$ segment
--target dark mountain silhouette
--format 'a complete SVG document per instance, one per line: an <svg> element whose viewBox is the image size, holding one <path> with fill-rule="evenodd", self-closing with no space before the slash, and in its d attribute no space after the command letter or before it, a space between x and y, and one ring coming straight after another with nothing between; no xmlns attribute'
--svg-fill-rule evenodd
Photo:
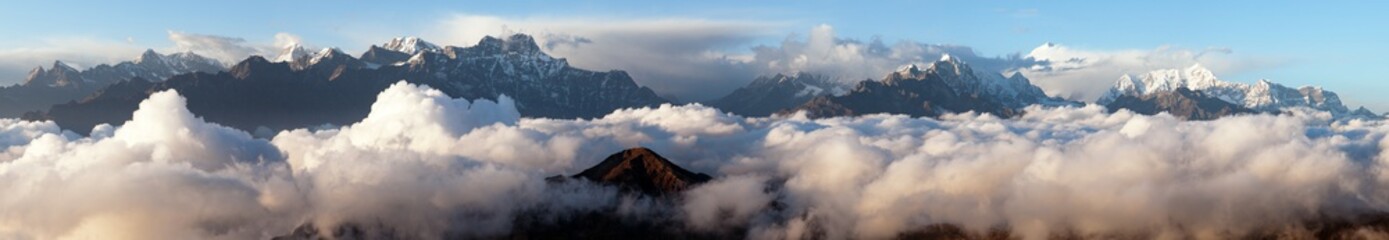
<svg viewBox="0 0 1389 240"><path fill-rule="evenodd" d="M832 82L825 77L806 73L800 73L793 75L785 75L765 76L757 78L747 85L725 96L710 102L708 104L723 111L745 116L760 117L768 116L779 111L795 107L803 104L816 97L832 95L836 91L844 91L840 85Z"/></svg>
<svg viewBox="0 0 1389 240"><path fill-rule="evenodd" d="M503 94L516 100L518 109L523 116L555 118L596 118L621 108L652 106L667 102L648 88L639 86L623 71L594 72L570 67L565 59L553 58L540 51L530 36L518 34L505 39L487 37L473 47L447 47L440 49L409 49L414 53L404 60L393 62L406 53L374 46L364 56L373 60L364 61L332 49L284 62L272 62L256 55L239 63L226 72L181 74L143 88L132 87L143 83L132 83L120 88L106 89L83 100L54 106L45 114L31 114L29 118L54 120L65 129L83 132L100 123L118 124L129 119L130 112L109 111L105 109L133 109L139 101L128 101L132 96L146 96L154 92L173 89L187 98L190 111L212 122L249 131L264 128L275 130L331 124L341 125L356 122L365 117L377 94L393 83L403 81L431 86L455 98L478 99L494 99ZM434 47L428 43L416 46Z"/></svg>
<svg viewBox="0 0 1389 240"><path fill-rule="evenodd" d="M695 185L709 181L713 177L700 173L691 172L680 167L651 150L646 148L639 147L629 149L613 154L597 165L572 176L574 178L587 180L605 184L610 184L619 186L626 190L636 191L651 195L663 195L681 192L690 188Z"/></svg>
<svg viewBox="0 0 1389 240"><path fill-rule="evenodd" d="M220 62L188 52L163 55L149 49L134 60L122 62L113 65L103 64L84 70L79 70L61 61L55 61L49 69L38 67L32 70L22 83L0 88L0 118L14 118L33 111L43 111L53 105L80 99L112 84L138 77L147 81L161 81L173 75L194 72L217 72L225 69Z"/></svg>
<svg viewBox="0 0 1389 240"><path fill-rule="evenodd" d="M1105 106L1111 111L1116 111L1120 109L1127 109L1136 113L1150 115L1166 112L1178 118L1190 120L1211 120L1226 116L1242 114L1253 114L1257 111L1227 102L1199 91L1194 91L1181 86L1173 91L1157 92L1141 96L1121 95Z"/></svg>

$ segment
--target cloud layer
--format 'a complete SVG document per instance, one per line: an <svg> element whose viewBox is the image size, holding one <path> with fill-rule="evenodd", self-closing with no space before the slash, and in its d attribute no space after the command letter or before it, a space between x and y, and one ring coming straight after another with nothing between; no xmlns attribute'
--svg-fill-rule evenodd
<svg viewBox="0 0 1389 240"><path fill-rule="evenodd" d="M76 136L45 122L0 121L0 213L0 238L67 239L99 236L109 239L248 239L283 235L300 225L378 224L405 235L426 239L507 234L518 216L543 212L539 219L566 219L574 213L616 208L630 219L658 219L693 232L729 232L761 240L804 237L886 239L936 224L951 224L976 233L1001 228L1027 240L1062 234L1156 238L1230 238L1256 233L1307 234L1303 221L1352 217L1389 208L1389 153L1389 127L1380 122L1331 122L1326 114L1254 115L1191 123L1165 115L1143 116L1124 111L1110 114L1099 106L1028 110L1026 115L1012 120L972 114L949 115L939 120L888 115L813 120L802 118L745 118L694 105L619 110L603 118L588 120L522 119L506 97L496 102L452 99L426 87L400 83L382 92L367 120L337 129L284 131L269 140L205 122L188 112L176 92L158 92L142 103L132 120L120 126L99 125L90 137ZM680 202L661 202L622 197L613 189L580 182L546 184L543 177L579 172L619 149L646 145L685 167L719 178L689 191Z"/></svg>

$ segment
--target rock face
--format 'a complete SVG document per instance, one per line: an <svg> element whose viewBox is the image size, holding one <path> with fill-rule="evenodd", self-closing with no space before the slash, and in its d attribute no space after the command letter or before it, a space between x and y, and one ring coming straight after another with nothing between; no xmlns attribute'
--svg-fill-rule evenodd
<svg viewBox="0 0 1389 240"><path fill-rule="evenodd" d="M605 184L611 184L619 186L625 190L634 191L657 196L677 193L688 189L695 185L709 181L713 178L701 173L697 173L686 170L676 165L667 159L646 148L639 147L621 151L610 156L597 165L572 176L574 178L587 180Z"/></svg>
<svg viewBox="0 0 1389 240"><path fill-rule="evenodd" d="M1170 69L1154 71L1137 76L1123 75L1104 96L1097 100L1098 104L1108 105L1123 96L1141 96L1164 92L1172 92L1180 88L1201 92L1206 96L1257 111L1266 112L1280 112L1288 108L1305 107L1328 112L1339 118L1372 117L1378 115L1368 111L1352 111L1343 104L1336 93L1312 86L1305 86L1298 88L1287 87L1267 80L1261 80L1254 84L1233 83L1220 80L1209 70L1198 64L1184 69Z"/></svg>
<svg viewBox="0 0 1389 240"><path fill-rule="evenodd" d="M476 46L439 48L422 40L395 39L383 45L394 48L372 47L363 56L371 59L364 61L331 48L301 56L304 51L288 50L279 62L256 56L244 60L225 72L181 74L141 89L127 87L103 91L81 101L54 106L46 113L32 117L53 119L66 130L87 131L94 125L85 119L102 119L101 123L119 123L129 119L131 113L94 110L99 106L132 109L138 102L125 101L130 96L142 96L172 88L188 99L189 110L211 122L251 131L264 127L273 130L355 122L365 117L377 94L392 83L403 81L430 86L456 98L491 99L506 95L516 100L519 111L526 117L570 118L591 118L603 116L615 109L658 105L667 102L648 88L637 85L624 71L596 72L570 67L565 59L553 58L540 51L531 37L518 34L505 39L486 37Z"/></svg>
<svg viewBox="0 0 1389 240"><path fill-rule="evenodd" d="M967 83L972 79L978 80L974 72L962 63L948 57L924 69L919 69L914 65L889 75L880 81L861 81L847 94L840 96L826 96L818 97L792 110L782 112L805 111L809 117L853 116L878 113L903 114L919 117L933 117L952 112L958 113L971 111L1005 117L1011 117L1018 113L1015 109L984 92L986 84Z"/></svg>
<svg viewBox="0 0 1389 240"><path fill-rule="evenodd" d="M1184 87L1179 87L1172 91L1157 92L1141 96L1121 95L1105 106L1111 111L1116 111L1120 109L1128 109L1140 114L1151 115L1166 112L1179 118L1190 120L1211 120L1226 116L1241 114L1253 114L1257 111L1227 102L1198 91L1193 91Z"/></svg>
<svg viewBox="0 0 1389 240"><path fill-rule="evenodd" d="M841 94L847 91L845 87L833 82L825 77L806 73L800 73L793 75L785 75L765 76L755 79L748 85L738 89L728 95L713 101L708 104L723 111L745 116L758 117L768 116L774 113L801 105L817 97Z"/></svg>
<svg viewBox="0 0 1389 240"><path fill-rule="evenodd" d="M218 61L200 56L189 52L164 55L148 49L138 58L113 65L103 64L84 70L79 70L60 61L55 61L49 69L38 67L31 71L24 81L20 84L0 88L0 118L14 118L31 111L42 111L53 105L80 99L109 85L135 78L139 78L149 81L161 81L173 75L195 72L216 72L225 70L224 65Z"/></svg>

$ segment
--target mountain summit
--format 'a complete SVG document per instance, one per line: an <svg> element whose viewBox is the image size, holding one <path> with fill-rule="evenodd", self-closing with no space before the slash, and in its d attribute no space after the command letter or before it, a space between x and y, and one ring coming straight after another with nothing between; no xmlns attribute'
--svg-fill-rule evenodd
<svg viewBox="0 0 1389 240"><path fill-rule="evenodd" d="M624 189L636 191L651 195L662 195L680 192L691 188L695 185L709 181L713 177L700 173L692 172L680 167L649 149L642 147L623 150L610 156L595 166L581 172L573 177L601 183L618 185Z"/></svg>
<svg viewBox="0 0 1389 240"><path fill-rule="evenodd" d="M960 58L945 54L937 61L931 63L923 68L914 64L902 68L894 74L902 76L895 79L926 79L930 74L934 78L942 81L958 95L967 96L975 96L995 100L1011 108L1022 108L1033 104L1052 105L1064 105L1071 104L1058 98L1049 97L1041 88L1034 85L1025 77L1018 73L1007 77L1000 73L976 69L967 64Z"/></svg>
<svg viewBox="0 0 1389 240"><path fill-rule="evenodd" d="M422 52L433 52L437 53L443 50L440 47L436 45L423 40L417 37L397 37L381 45L381 47L385 49L412 55Z"/></svg>

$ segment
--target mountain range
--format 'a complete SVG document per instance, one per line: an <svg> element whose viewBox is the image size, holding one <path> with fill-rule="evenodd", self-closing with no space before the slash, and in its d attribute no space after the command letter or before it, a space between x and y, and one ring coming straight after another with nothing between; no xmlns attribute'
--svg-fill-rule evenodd
<svg viewBox="0 0 1389 240"><path fill-rule="evenodd" d="M1286 111L1290 108L1309 108L1330 113L1337 118L1382 118L1376 114L1363 107L1351 110L1344 105L1337 94L1319 87L1307 86L1292 88L1266 80L1260 80L1254 84L1235 83L1220 80L1208 69L1197 64L1184 69L1172 69L1158 70L1135 76L1123 75L1107 93L1097 100L1097 104L1106 105L1112 109L1127 108L1142 113L1164 108L1185 113L1196 113L1205 112L1222 115L1258 112L1275 113ZM1192 102L1208 102L1208 100L1216 100L1240 107L1236 109L1214 103L1178 106L1172 101L1179 98ZM1194 119L1212 119L1219 116L1185 116L1181 114L1173 114L1182 117L1190 117ZM1146 100L1151 107L1142 107L1135 105ZM1208 106L1214 108L1200 109L1188 109L1196 106ZM1150 102L1164 99L1168 102Z"/></svg>
<svg viewBox="0 0 1389 240"><path fill-rule="evenodd" d="M274 56L253 56L226 68L220 62L191 53L160 54L150 50L131 61L79 70L61 62L34 69L22 84L0 88L0 117L20 117L32 120L55 120L62 128L84 133L99 124L118 124L128 119L140 100L157 91L176 90L187 98L190 110L212 122L266 135L284 129L347 124L364 118L378 93L391 83L403 81L430 86L456 98L495 99L504 95L514 99L522 116L550 118L597 118L621 108L646 107L670 102L646 87L640 86L623 70L593 71L571 67L565 59L547 55L530 35L518 34L504 38L486 37L471 47L440 46L416 37L400 37L372 47L356 57L333 47L312 51L293 43ZM878 80L863 80L852 84L812 73L780 74L760 77L727 95L704 103L738 115L759 117L803 111L810 117L829 117L882 113L932 117L947 113L977 112L1009 117L1020 114L1027 106L1074 106L1084 104L1049 96L1021 74L1004 75L1000 69L978 68L946 53L938 61L904 66ZM1127 109L1144 114L1167 112L1186 119L1212 119L1233 114L1278 113L1301 107L1329 112L1338 118L1382 118L1365 108L1349 110L1334 92L1314 87L1289 88L1263 79L1253 85L1221 81L1209 70L1197 65L1188 68L1160 70L1138 75L1123 75L1097 103L1114 110Z"/></svg>
<svg viewBox="0 0 1389 240"><path fill-rule="evenodd" d="M1006 78L998 72L974 69L959 59L945 54L941 59L922 67L910 65L888 75L880 81L865 80L860 82L846 94L816 97L796 107L782 112L805 111L809 117L851 116L878 113L905 114L917 117L934 117L946 113L980 112L1003 117L1010 117L1020 113L1022 108L1037 104L1049 106L1076 105L1080 104L1048 96L1038 87L1018 73Z"/></svg>
<svg viewBox="0 0 1389 240"><path fill-rule="evenodd" d="M1191 90L1185 87L1179 87L1170 91L1162 91L1139 95L1121 95L1109 101L1106 107L1111 111L1116 111L1120 109L1127 109L1136 113L1148 115L1153 115L1165 112L1179 118L1191 120L1212 120L1225 116L1257 113L1257 111L1242 106L1227 102L1203 92Z"/></svg>
<svg viewBox="0 0 1389 240"><path fill-rule="evenodd" d="M188 52L164 55L148 49L134 60L121 62L113 65L104 64L83 70L79 70L61 61L55 61L49 68L39 67L33 68L22 83L0 88L0 118L16 118L27 112L45 110L52 105L80 99L112 84L136 78L158 81L175 75L194 72L217 72L226 70L224 65L216 60Z"/></svg>
<svg viewBox="0 0 1389 240"><path fill-rule="evenodd" d="M79 101L55 105L47 113L29 115L30 119L52 119L64 128L83 132L100 123L119 123L128 119L139 100L151 93L164 90L175 90L188 99L189 110L213 122L246 130L263 132L328 124L340 125L355 122L365 117L376 95L392 83L403 81L431 86L455 98L480 99L495 99L503 95L513 98L523 116L555 118L595 118L621 108L652 106L667 102L648 88L637 85L625 71L597 72L571 67L565 59L552 57L542 52L531 36L518 34L504 39L487 37L471 47L439 47L416 38L399 38L378 46L372 46L360 59L331 48L311 53L296 45L287 47L274 61L260 56L253 56L222 72L197 72L173 76L158 82L136 79L112 85Z"/></svg>

